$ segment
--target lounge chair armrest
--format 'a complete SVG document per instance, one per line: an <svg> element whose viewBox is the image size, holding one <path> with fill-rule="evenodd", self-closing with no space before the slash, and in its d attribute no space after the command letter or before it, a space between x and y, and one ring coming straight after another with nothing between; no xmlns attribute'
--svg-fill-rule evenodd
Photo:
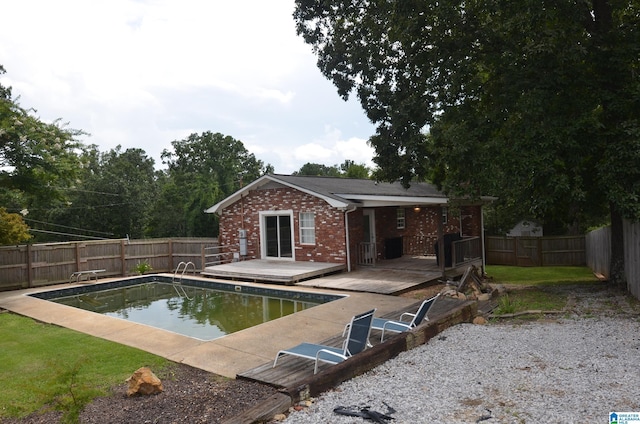
<svg viewBox="0 0 640 424"><path fill-rule="evenodd" d="M345 360L348 358L346 355L340 354L337 353L326 349L320 349L316 354L316 359L315 363L314 374L316 374L318 369L318 363L319 361L330 362L331 364L331 360L324 360L320 358L321 354L326 354L340 359L334 362L342 362L340 361Z"/></svg>
<svg viewBox="0 0 640 424"><path fill-rule="evenodd" d="M392 326L397 327L401 327L407 330L411 329L412 327L410 324L402 322L396 321L389 321L385 322L382 329L381 339L382 343L384 340L385 334L387 330L387 327ZM400 330L394 329L393 332L397 332Z"/></svg>
<svg viewBox="0 0 640 424"><path fill-rule="evenodd" d="M345 336L350 328L351 324L352 323L347 323L344 328L343 330L342 337L346 337Z"/></svg>
<svg viewBox="0 0 640 424"><path fill-rule="evenodd" d="M400 322L405 321L404 316L411 317L412 318L408 321L414 320L413 319L416 315L417 314L406 312L404 314L403 312L401 316L400 317Z"/></svg>

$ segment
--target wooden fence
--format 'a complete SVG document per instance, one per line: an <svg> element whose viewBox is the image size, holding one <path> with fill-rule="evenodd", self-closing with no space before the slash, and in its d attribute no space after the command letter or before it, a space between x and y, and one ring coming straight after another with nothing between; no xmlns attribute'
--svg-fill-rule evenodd
<svg viewBox="0 0 640 424"><path fill-rule="evenodd" d="M609 267L611 255L611 228L608 226L590 232L585 236L586 258L586 265L595 273L601 274L607 278L609 277Z"/></svg>
<svg viewBox="0 0 640 424"><path fill-rule="evenodd" d="M535 266L578 266L586 264L585 249L585 236L534 237L502 237L486 236L485 241L486 263L490 265Z"/></svg>
<svg viewBox="0 0 640 424"><path fill-rule="evenodd" d="M205 260L205 249L217 245L217 239L156 239L134 240L119 239L115 240L83 241L62 243L53 243L0 247L0 291L35 287L68 282L72 273L96 269L105 270L100 276L126 276L135 275L137 263L148 262L155 272L173 272L180 262L193 262L197 271L201 271Z"/></svg>
<svg viewBox="0 0 640 424"><path fill-rule="evenodd" d="M627 283L627 288L634 297L640 299L640 222L632 222L624 219L623 225L625 273ZM586 235L587 257L587 264L593 271L601 274L609 279L609 270L611 254L611 231L610 227L605 227L591 232Z"/></svg>

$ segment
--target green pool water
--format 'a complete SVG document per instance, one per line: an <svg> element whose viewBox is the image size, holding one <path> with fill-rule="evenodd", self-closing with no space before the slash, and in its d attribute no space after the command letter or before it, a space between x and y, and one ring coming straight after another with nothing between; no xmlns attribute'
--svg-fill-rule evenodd
<svg viewBox="0 0 640 424"><path fill-rule="evenodd" d="M141 284L73 295L49 300L70 306L159 328L203 340L211 340L285 316L321 304L312 301L226 291L222 291L184 285L159 282L150 282Z"/></svg>

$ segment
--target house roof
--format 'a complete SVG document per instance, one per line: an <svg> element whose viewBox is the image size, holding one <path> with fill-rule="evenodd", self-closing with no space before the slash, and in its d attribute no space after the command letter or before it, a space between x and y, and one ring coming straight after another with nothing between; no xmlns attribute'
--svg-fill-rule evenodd
<svg viewBox="0 0 640 424"><path fill-rule="evenodd" d="M446 205L449 199L432 184L426 183L412 183L411 187L405 188L399 183L378 182L367 179L357 179L330 177L269 174L261 177L205 211L207 213L216 213L235 202L248 192L259 188L265 185L274 183L290 187L323 199L332 206L338 208L396 206Z"/></svg>

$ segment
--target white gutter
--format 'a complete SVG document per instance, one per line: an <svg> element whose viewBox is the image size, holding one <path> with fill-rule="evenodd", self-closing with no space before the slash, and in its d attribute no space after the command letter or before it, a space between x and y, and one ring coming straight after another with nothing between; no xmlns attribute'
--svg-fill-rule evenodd
<svg viewBox="0 0 640 424"><path fill-rule="evenodd" d="M351 264L350 249L349 226L348 214L354 211L358 208L355 205L352 210L346 209L345 212L345 239L346 245L347 267L347 271L351 273Z"/></svg>

